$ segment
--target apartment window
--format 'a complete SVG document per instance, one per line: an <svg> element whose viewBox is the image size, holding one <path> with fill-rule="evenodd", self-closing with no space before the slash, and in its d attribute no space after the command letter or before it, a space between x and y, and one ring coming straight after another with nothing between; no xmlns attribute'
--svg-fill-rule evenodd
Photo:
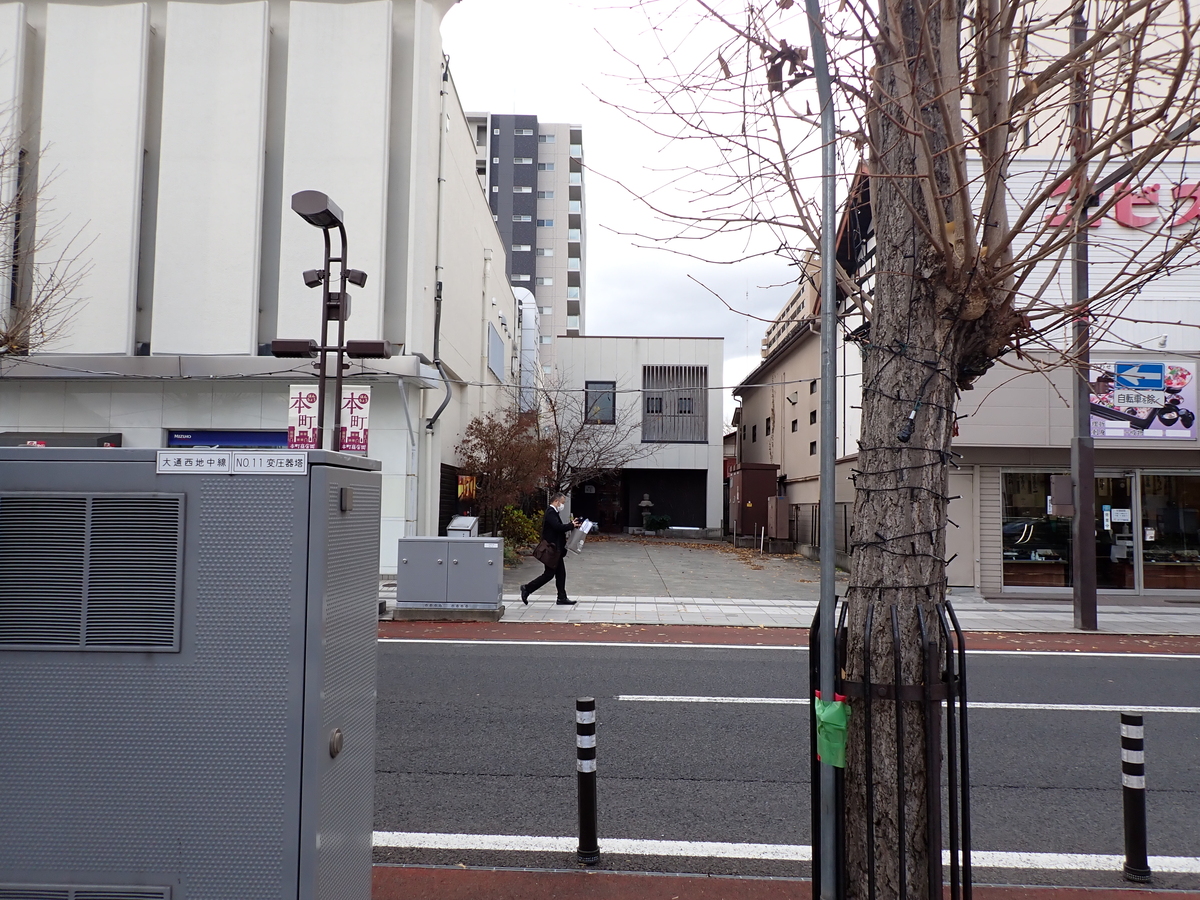
<svg viewBox="0 0 1200 900"><path fill-rule="evenodd" d="M554 199L554 191L550 190L545 191L537 191L537 199Z"/></svg>
<svg viewBox="0 0 1200 900"><path fill-rule="evenodd" d="M707 443L707 415L708 366L688 365L643 365L642 379L643 407L642 442Z"/></svg>
<svg viewBox="0 0 1200 900"><path fill-rule="evenodd" d="M542 315L553 315L553 308L550 306L539 307L539 313Z"/></svg>
<svg viewBox="0 0 1200 900"><path fill-rule="evenodd" d="M568 213L581 213L582 209L582 203L578 200L568 200Z"/></svg>
<svg viewBox="0 0 1200 900"><path fill-rule="evenodd" d="M532 217L528 215L512 215L512 222L532 222Z"/></svg>
<svg viewBox="0 0 1200 900"><path fill-rule="evenodd" d="M809 416L809 424L813 425L817 423L817 410L811 410Z"/></svg>
<svg viewBox="0 0 1200 900"><path fill-rule="evenodd" d="M536 222L537 227L554 227L554 219L538 219Z"/></svg>
<svg viewBox="0 0 1200 900"><path fill-rule="evenodd" d="M548 286L552 286L554 282L553 277L536 277L536 285Z"/></svg>
<svg viewBox="0 0 1200 900"><path fill-rule="evenodd" d="M551 344L553 339L550 335L540 335L539 338L539 343L544 344Z"/></svg>
<svg viewBox="0 0 1200 900"><path fill-rule="evenodd" d="M514 193L531 193L533 189L529 186L516 185L512 188Z"/></svg>
<svg viewBox="0 0 1200 900"><path fill-rule="evenodd" d="M521 244L513 244L511 249L515 252L520 252L524 251L526 252L531 250L531 245Z"/></svg>
<svg viewBox="0 0 1200 900"><path fill-rule="evenodd" d="M809 393L812 394L816 393L817 389L817 380L812 380L809 385Z"/></svg>
<svg viewBox="0 0 1200 900"><path fill-rule="evenodd" d="M555 163L545 163L539 162L537 166L538 171L554 171L555 167Z"/></svg>
<svg viewBox="0 0 1200 900"><path fill-rule="evenodd" d="M494 222L498 222L498 214L493 214L492 217ZM495 188L492 189L495 190Z"/></svg>
<svg viewBox="0 0 1200 900"><path fill-rule="evenodd" d="M501 133L499 128L494 128L493 130L493 134L498 136Z"/></svg>
<svg viewBox="0 0 1200 900"><path fill-rule="evenodd" d="M514 157L513 162L514 165L527 165L533 163L533 159L526 157Z"/></svg>
<svg viewBox="0 0 1200 900"><path fill-rule="evenodd" d="M772 432L772 418L768 416L765 420L764 436L770 436Z"/></svg>
<svg viewBox="0 0 1200 900"><path fill-rule="evenodd" d="M582 185L582 172L571 172L569 175L569 185Z"/></svg>
<svg viewBox="0 0 1200 900"><path fill-rule="evenodd" d="M498 193L499 189L498 185L493 185L491 189L493 193Z"/></svg>
<svg viewBox="0 0 1200 900"><path fill-rule="evenodd" d="M582 157L582 144L570 144L569 151L571 157L577 158Z"/></svg>
<svg viewBox="0 0 1200 900"><path fill-rule="evenodd" d="M741 441L745 441L747 434L747 429L745 425L742 425L741 430Z"/></svg>
<svg viewBox="0 0 1200 900"><path fill-rule="evenodd" d="M529 128L514 128L514 136L533 136L533 130Z"/></svg>
<svg viewBox="0 0 1200 900"><path fill-rule="evenodd" d="M529 282L531 277L530 275L526 274L513 274L510 279L514 282Z"/></svg>
<svg viewBox="0 0 1200 900"><path fill-rule="evenodd" d="M577 286L568 286L566 295L568 299L580 299L580 288Z"/></svg>
<svg viewBox="0 0 1200 900"><path fill-rule="evenodd" d="M499 165L500 159L496 157L492 159L492 163L495 165Z"/></svg>
<svg viewBox="0 0 1200 900"><path fill-rule="evenodd" d="M580 271L580 266L581 260L577 257L568 257L567 266L568 271Z"/></svg>
<svg viewBox="0 0 1200 900"><path fill-rule="evenodd" d="M798 430L798 420L794 418L791 422L791 432L796 433Z"/></svg>
<svg viewBox="0 0 1200 900"><path fill-rule="evenodd" d="M487 137L487 130L486 125L476 125L476 142L477 146L482 146L486 145Z"/></svg>
<svg viewBox="0 0 1200 900"><path fill-rule="evenodd" d="M586 381L585 386L585 424L615 424L615 382L609 381Z"/></svg>
<svg viewBox="0 0 1200 900"><path fill-rule="evenodd" d="M486 175L486 163L482 160L477 162L477 175L481 176Z"/></svg>
<svg viewBox="0 0 1200 900"><path fill-rule="evenodd" d="M538 143L555 143L555 134L538 134Z"/></svg>
<svg viewBox="0 0 1200 900"><path fill-rule="evenodd" d="M568 229L568 236L567 234L568 241L581 241L581 229Z"/></svg>
<svg viewBox="0 0 1200 900"><path fill-rule="evenodd" d="M576 315L568 315L566 318L566 326L569 331L571 330L578 331L580 326L580 316Z"/></svg>
<svg viewBox="0 0 1200 900"><path fill-rule="evenodd" d="M817 453L817 441L812 441L809 445L809 455L814 457Z"/></svg>
<svg viewBox="0 0 1200 900"><path fill-rule="evenodd" d="M542 367L544 374L548 375L552 373L552 367L547 365Z"/></svg>
<svg viewBox="0 0 1200 900"><path fill-rule="evenodd" d="M757 425L753 425L751 428L751 442L753 443L757 441Z"/></svg>
<svg viewBox="0 0 1200 900"><path fill-rule="evenodd" d="M542 248L538 247L536 251L536 255L540 257L552 257L554 254L553 248Z"/></svg>

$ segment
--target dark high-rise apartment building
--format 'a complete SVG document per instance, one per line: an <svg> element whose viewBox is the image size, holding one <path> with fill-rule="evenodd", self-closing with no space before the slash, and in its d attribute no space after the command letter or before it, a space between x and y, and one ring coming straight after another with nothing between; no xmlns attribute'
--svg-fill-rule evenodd
<svg viewBox="0 0 1200 900"><path fill-rule="evenodd" d="M507 250L509 279L513 286L526 288L533 293L539 312L540 361L546 369L554 364L556 338L585 334L585 244L582 128L576 125L539 122L535 115L467 114L476 137L477 169Z"/></svg>

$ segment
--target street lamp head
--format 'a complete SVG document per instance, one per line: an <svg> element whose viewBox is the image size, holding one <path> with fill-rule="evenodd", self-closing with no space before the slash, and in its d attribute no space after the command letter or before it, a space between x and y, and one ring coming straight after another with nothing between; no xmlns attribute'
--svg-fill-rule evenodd
<svg viewBox="0 0 1200 900"><path fill-rule="evenodd" d="M293 210L311 225L324 229L334 228L340 226L344 219L342 209L324 193L317 191L308 190L298 192L292 195L291 205Z"/></svg>
<svg viewBox="0 0 1200 900"><path fill-rule="evenodd" d="M303 280L307 287L314 288L320 285L324 280L324 270L305 270L303 273Z"/></svg>

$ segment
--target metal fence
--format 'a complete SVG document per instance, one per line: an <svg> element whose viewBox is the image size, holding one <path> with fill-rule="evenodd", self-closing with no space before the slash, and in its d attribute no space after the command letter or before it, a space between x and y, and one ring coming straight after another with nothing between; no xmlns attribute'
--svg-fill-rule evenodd
<svg viewBox="0 0 1200 900"><path fill-rule="evenodd" d="M790 510L789 539L798 544L807 544L815 547L820 546L819 504L792 504ZM851 521L852 503L837 503L835 514L835 549L846 554L850 553L852 529Z"/></svg>

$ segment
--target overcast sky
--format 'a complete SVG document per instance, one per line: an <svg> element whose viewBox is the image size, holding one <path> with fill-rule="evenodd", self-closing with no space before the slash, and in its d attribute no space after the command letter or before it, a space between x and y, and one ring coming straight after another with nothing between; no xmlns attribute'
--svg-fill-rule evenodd
<svg viewBox="0 0 1200 900"><path fill-rule="evenodd" d="M464 109L474 112L533 114L543 121L576 123L584 128L585 210L587 231L586 334L599 335L718 336L725 338L725 385L734 385L757 365L764 323L729 312L718 299L691 279L707 284L733 305L762 317L774 317L788 297L789 287L772 287L795 276L782 260L769 259L731 267L700 262L662 250L637 246L646 243L619 233L665 234L668 230L633 193L648 193L673 179L668 169L678 164L679 149L607 104L637 109L647 101L630 81L635 69L620 54L652 66L672 41L698 40L694 34L651 33L642 15L621 6L629 0L462 0L446 16L441 33ZM734 405L726 391L726 421ZM732 248L711 248L714 255Z"/></svg>

